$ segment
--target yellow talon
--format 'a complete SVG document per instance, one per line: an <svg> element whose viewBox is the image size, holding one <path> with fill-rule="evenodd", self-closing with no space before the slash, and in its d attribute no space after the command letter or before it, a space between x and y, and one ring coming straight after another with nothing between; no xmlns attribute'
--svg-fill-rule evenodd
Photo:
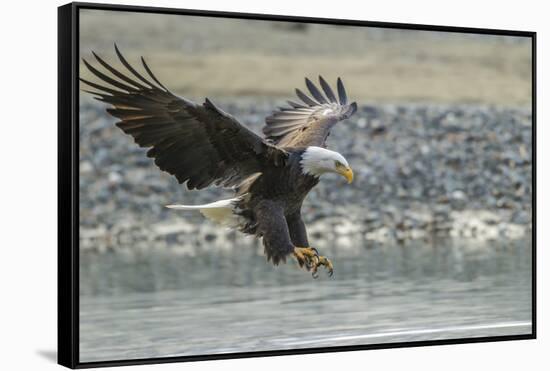
<svg viewBox="0 0 550 371"><path fill-rule="evenodd" d="M323 256L319 256L319 265L324 265L327 270L329 276L332 276L334 272L334 270L332 262L327 258Z"/></svg>
<svg viewBox="0 0 550 371"><path fill-rule="evenodd" d="M314 248L308 247L295 247L293 254L297 260L301 268L305 265L308 272L314 264L311 263L315 262L316 263L318 259L317 256L318 256L317 252Z"/></svg>
<svg viewBox="0 0 550 371"><path fill-rule="evenodd" d="M331 261L327 258L323 256L320 256L315 248L307 247L295 247L293 254L295 257L300 267L304 267L305 266L308 271L312 270L312 275L314 278L318 278L317 271L319 266L325 266L328 272L329 276L333 276L333 266Z"/></svg>

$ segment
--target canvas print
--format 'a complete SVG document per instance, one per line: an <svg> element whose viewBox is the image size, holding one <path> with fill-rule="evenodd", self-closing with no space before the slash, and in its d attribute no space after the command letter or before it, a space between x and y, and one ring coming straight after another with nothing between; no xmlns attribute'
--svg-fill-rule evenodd
<svg viewBox="0 0 550 371"><path fill-rule="evenodd" d="M79 362L93 362L394 343L532 334L532 98L532 39L528 37L221 17L81 9L79 15Z"/></svg>

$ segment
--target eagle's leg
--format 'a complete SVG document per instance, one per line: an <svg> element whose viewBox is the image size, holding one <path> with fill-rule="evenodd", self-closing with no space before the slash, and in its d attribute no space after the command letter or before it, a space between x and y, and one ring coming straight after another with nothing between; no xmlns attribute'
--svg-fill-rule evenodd
<svg viewBox="0 0 550 371"><path fill-rule="evenodd" d="M293 254L297 261L300 266L301 267L305 266L307 270L312 272L312 276L315 278L319 277L317 272L319 267L323 266L327 269L329 276L333 276L333 264L329 259L324 256L319 255L316 249L311 247L295 247Z"/></svg>
<svg viewBox="0 0 550 371"><path fill-rule="evenodd" d="M320 265L325 266L328 271L329 276L333 276L333 266L330 260L323 256L320 256L315 248L307 247L309 245L306 228L299 211L286 216L289 231L292 241L295 246L305 246L303 247L295 247L293 254L301 268L305 266L308 271L312 271L313 278L317 278L317 271Z"/></svg>
<svg viewBox="0 0 550 371"><path fill-rule="evenodd" d="M319 266L324 265L327 270L329 276L332 276L334 272L332 262L327 258L323 256L318 256L317 263L313 268L312 266L312 275L315 279L316 278L318 277L317 270Z"/></svg>
<svg viewBox="0 0 550 371"><path fill-rule="evenodd" d="M293 253L293 254L297 261L300 267L304 267L305 266L308 271L314 267L317 266L319 258L318 255L317 250L311 247L295 247Z"/></svg>

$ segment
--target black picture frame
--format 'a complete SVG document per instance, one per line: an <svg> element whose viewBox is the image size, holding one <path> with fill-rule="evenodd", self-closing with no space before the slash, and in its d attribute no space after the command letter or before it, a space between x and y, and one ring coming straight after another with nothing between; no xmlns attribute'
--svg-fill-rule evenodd
<svg viewBox="0 0 550 371"><path fill-rule="evenodd" d="M82 368L194 361L316 353L455 344L535 339L537 326L536 293L536 109L536 32L478 28L472 28L364 21L360 20L331 19L274 15L224 12L90 3L77 3L68 4L58 8L58 363L69 368ZM79 68L79 12L83 9L188 15L201 15L215 17L262 20L271 21L275 20L336 25L346 25L413 30L436 31L529 37L532 43L532 201L532 333L523 335L497 336L363 345L324 347L270 351L256 351L236 353L103 361L95 362L80 362L79 357L79 177L78 169L79 129L79 84L78 80Z"/></svg>

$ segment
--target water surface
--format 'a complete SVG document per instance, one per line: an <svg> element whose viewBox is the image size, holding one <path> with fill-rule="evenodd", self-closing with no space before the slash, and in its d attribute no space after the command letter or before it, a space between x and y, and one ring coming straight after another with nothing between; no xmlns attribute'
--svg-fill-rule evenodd
<svg viewBox="0 0 550 371"><path fill-rule="evenodd" d="M189 255L166 249L81 254L80 283L80 356L82 362L108 360L302 348L503 335L531 333L531 244L528 239L504 243L485 243L462 241L449 241L339 250L335 249L329 253L335 265L335 274L331 279L322 272L316 281L292 263L276 268L266 264L258 249L247 246L225 250L214 250Z"/></svg>

